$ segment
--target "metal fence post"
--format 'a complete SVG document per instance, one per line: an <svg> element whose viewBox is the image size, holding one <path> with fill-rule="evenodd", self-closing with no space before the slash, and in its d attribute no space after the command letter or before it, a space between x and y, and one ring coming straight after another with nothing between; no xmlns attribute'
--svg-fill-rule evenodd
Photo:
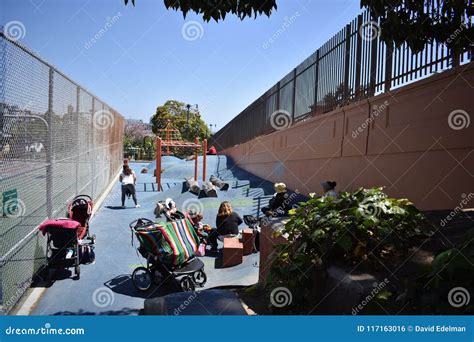
<svg viewBox="0 0 474 342"><path fill-rule="evenodd" d="M363 20L363 16L362 15L358 15L357 20L357 25L356 42L357 46L356 49L355 72L355 98L358 99L361 97L361 63L362 43L362 39L361 28Z"/></svg>
<svg viewBox="0 0 474 342"><path fill-rule="evenodd" d="M46 153L46 201L47 217L52 219L53 215L53 170L54 154L53 147L54 149L53 132L53 100L54 92L53 94L54 80L54 69L50 67L49 69L48 102L47 122L48 124L46 146L47 144Z"/></svg>
<svg viewBox="0 0 474 342"><path fill-rule="evenodd" d="M107 130L101 130L101 167L103 180L101 181L107 183L108 181L107 168L107 164L111 161L107 161L106 158L108 156L106 152L106 148L108 141L106 141L108 137L109 136L103 136L107 134ZM102 102L102 114L100 115L104 115L105 112L106 114L106 108L105 110L106 105ZM105 185L101 185L102 188ZM108 116L108 114L105 115Z"/></svg>
<svg viewBox="0 0 474 342"><path fill-rule="evenodd" d="M319 81L318 83L319 73L319 48L316 52L315 71L315 84L314 107L313 111L314 115L317 111L318 101L318 89Z"/></svg>
<svg viewBox="0 0 474 342"><path fill-rule="evenodd" d="M92 173L91 182L91 197L95 198L95 180L96 176L95 169L95 158L96 153L95 148L96 150L95 141L95 128L94 124L95 106L95 97L93 97L92 99L92 103L91 124L91 149L90 147L91 154L90 159L91 157L91 175Z"/></svg>
<svg viewBox="0 0 474 342"><path fill-rule="evenodd" d="M344 103L347 103L350 94L349 85L349 79L350 47L350 24L347 24L345 29L346 33L345 38L345 56L344 77L344 93L343 95Z"/></svg>
<svg viewBox="0 0 474 342"><path fill-rule="evenodd" d="M377 64L378 40L378 36L377 36L371 40L371 45L370 68L370 85L369 92L368 96L370 97L375 95L376 86L377 80ZM391 81L392 73L391 75L392 62L392 58L393 54L391 52L390 54L390 74L389 78Z"/></svg>
<svg viewBox="0 0 474 342"><path fill-rule="evenodd" d="M294 122L295 118L295 112L296 94L296 67L293 71L293 81L292 104L292 114L291 112L292 118L292 122Z"/></svg>
<svg viewBox="0 0 474 342"><path fill-rule="evenodd" d="M277 92L276 90L277 97L276 106L277 110L281 110L280 105L280 82L278 82L277 85Z"/></svg>
<svg viewBox="0 0 474 342"><path fill-rule="evenodd" d="M80 108L80 88L81 87L77 86L76 97L76 115L74 121L75 126L76 142L75 151L76 149L75 168L75 195L79 195L80 187L79 185L80 179L79 175L80 169L79 165L80 161L80 153L81 151L79 147L80 145L80 139L79 135L80 131L79 122L80 122L79 118Z"/></svg>
<svg viewBox="0 0 474 342"><path fill-rule="evenodd" d="M455 68L459 66L460 64L460 60L461 54L459 50L460 49L455 48L454 49L450 49L451 56L452 60L452 67Z"/></svg>
<svg viewBox="0 0 474 342"><path fill-rule="evenodd" d="M390 90L391 88L392 69L393 49L392 45L385 44L386 48L386 58L385 63L386 61L385 70L384 91L386 92Z"/></svg>

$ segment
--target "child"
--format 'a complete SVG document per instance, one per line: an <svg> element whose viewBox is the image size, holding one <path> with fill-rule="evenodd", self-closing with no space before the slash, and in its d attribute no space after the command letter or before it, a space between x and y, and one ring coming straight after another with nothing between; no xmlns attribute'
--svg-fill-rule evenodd
<svg viewBox="0 0 474 342"><path fill-rule="evenodd" d="M203 243L207 244L207 239L211 230L212 229L210 225L202 223L203 215L200 213L188 212L188 216L190 221L195 229L198 235Z"/></svg>

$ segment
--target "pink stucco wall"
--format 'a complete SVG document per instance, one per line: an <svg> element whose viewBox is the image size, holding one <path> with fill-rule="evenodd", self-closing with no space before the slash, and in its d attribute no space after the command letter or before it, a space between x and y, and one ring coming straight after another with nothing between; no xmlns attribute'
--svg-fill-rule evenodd
<svg viewBox="0 0 474 342"><path fill-rule="evenodd" d="M392 91L298 123L290 127L233 147L221 152L231 157L242 168L271 181L283 181L293 190L297 189L304 193L314 192L321 193L320 180L337 180L339 190L353 190L359 187L385 186L390 196L410 198L420 209L447 209L459 206L464 196L474 191L474 122L466 123L474 119L474 62L464 66L428 78ZM474 203L469 203L470 208L474 207Z"/></svg>

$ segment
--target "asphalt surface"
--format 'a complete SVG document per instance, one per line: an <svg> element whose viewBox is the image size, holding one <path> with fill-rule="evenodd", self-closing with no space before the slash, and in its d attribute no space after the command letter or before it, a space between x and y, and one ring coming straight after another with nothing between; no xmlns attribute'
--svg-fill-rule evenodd
<svg viewBox="0 0 474 342"><path fill-rule="evenodd" d="M137 240L132 247L132 235L128 224L138 218L143 217L155 220L153 213L156 202L171 197L176 202L179 209L198 208L205 214L203 222L214 225L218 207L222 200L230 200L235 210L241 215L258 213L261 206L266 205L273 192L271 184L236 167L224 156L207 156L207 180L212 174L231 183L231 188L226 192L218 191L218 198L199 198L182 187L184 178L194 176L194 161L185 161L172 157L164 156L161 165L165 170L162 175L163 192L157 192L153 175L154 163L130 163L138 175L137 192L140 208L135 208L131 199L127 199L125 209L120 208L120 183L115 185L90 223L91 231L97 238L95 248L96 260L94 264L81 266L81 276L79 280L73 280L70 271L60 270L50 273L48 281L36 286L47 286L46 290L31 312L35 315L100 314L135 315L144 307L144 299L158 297L179 291L173 282L160 286L153 286L148 292L141 292L135 289L131 280L131 272L146 261L136 252ZM208 281L201 290L229 286L241 286L252 285L258 281L258 271L259 253L245 256L242 265L221 269L219 256L211 255L200 258L204 263ZM144 167L148 168L148 174L139 173ZM200 174L202 170L200 162Z"/></svg>

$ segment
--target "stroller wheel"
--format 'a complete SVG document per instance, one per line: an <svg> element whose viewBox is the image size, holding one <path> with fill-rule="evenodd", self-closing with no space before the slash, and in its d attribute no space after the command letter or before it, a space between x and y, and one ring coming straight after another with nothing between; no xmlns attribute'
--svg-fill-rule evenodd
<svg viewBox="0 0 474 342"><path fill-rule="evenodd" d="M137 289L141 291L145 291L149 290L152 285L152 277L151 273L147 268L143 267L138 267L133 271L132 276L132 280L133 284Z"/></svg>
<svg viewBox="0 0 474 342"><path fill-rule="evenodd" d="M162 273L156 269L151 269L151 272L153 276L153 282L155 285L159 285L163 283L164 277Z"/></svg>
<svg viewBox="0 0 474 342"><path fill-rule="evenodd" d="M202 269L193 273L193 279L196 285L200 286L198 287L203 287L207 281L207 277L204 271Z"/></svg>
<svg viewBox="0 0 474 342"><path fill-rule="evenodd" d="M193 280L190 276L185 276L181 279L180 283L181 287L184 292L188 292L196 290L195 289L195 284Z"/></svg>

